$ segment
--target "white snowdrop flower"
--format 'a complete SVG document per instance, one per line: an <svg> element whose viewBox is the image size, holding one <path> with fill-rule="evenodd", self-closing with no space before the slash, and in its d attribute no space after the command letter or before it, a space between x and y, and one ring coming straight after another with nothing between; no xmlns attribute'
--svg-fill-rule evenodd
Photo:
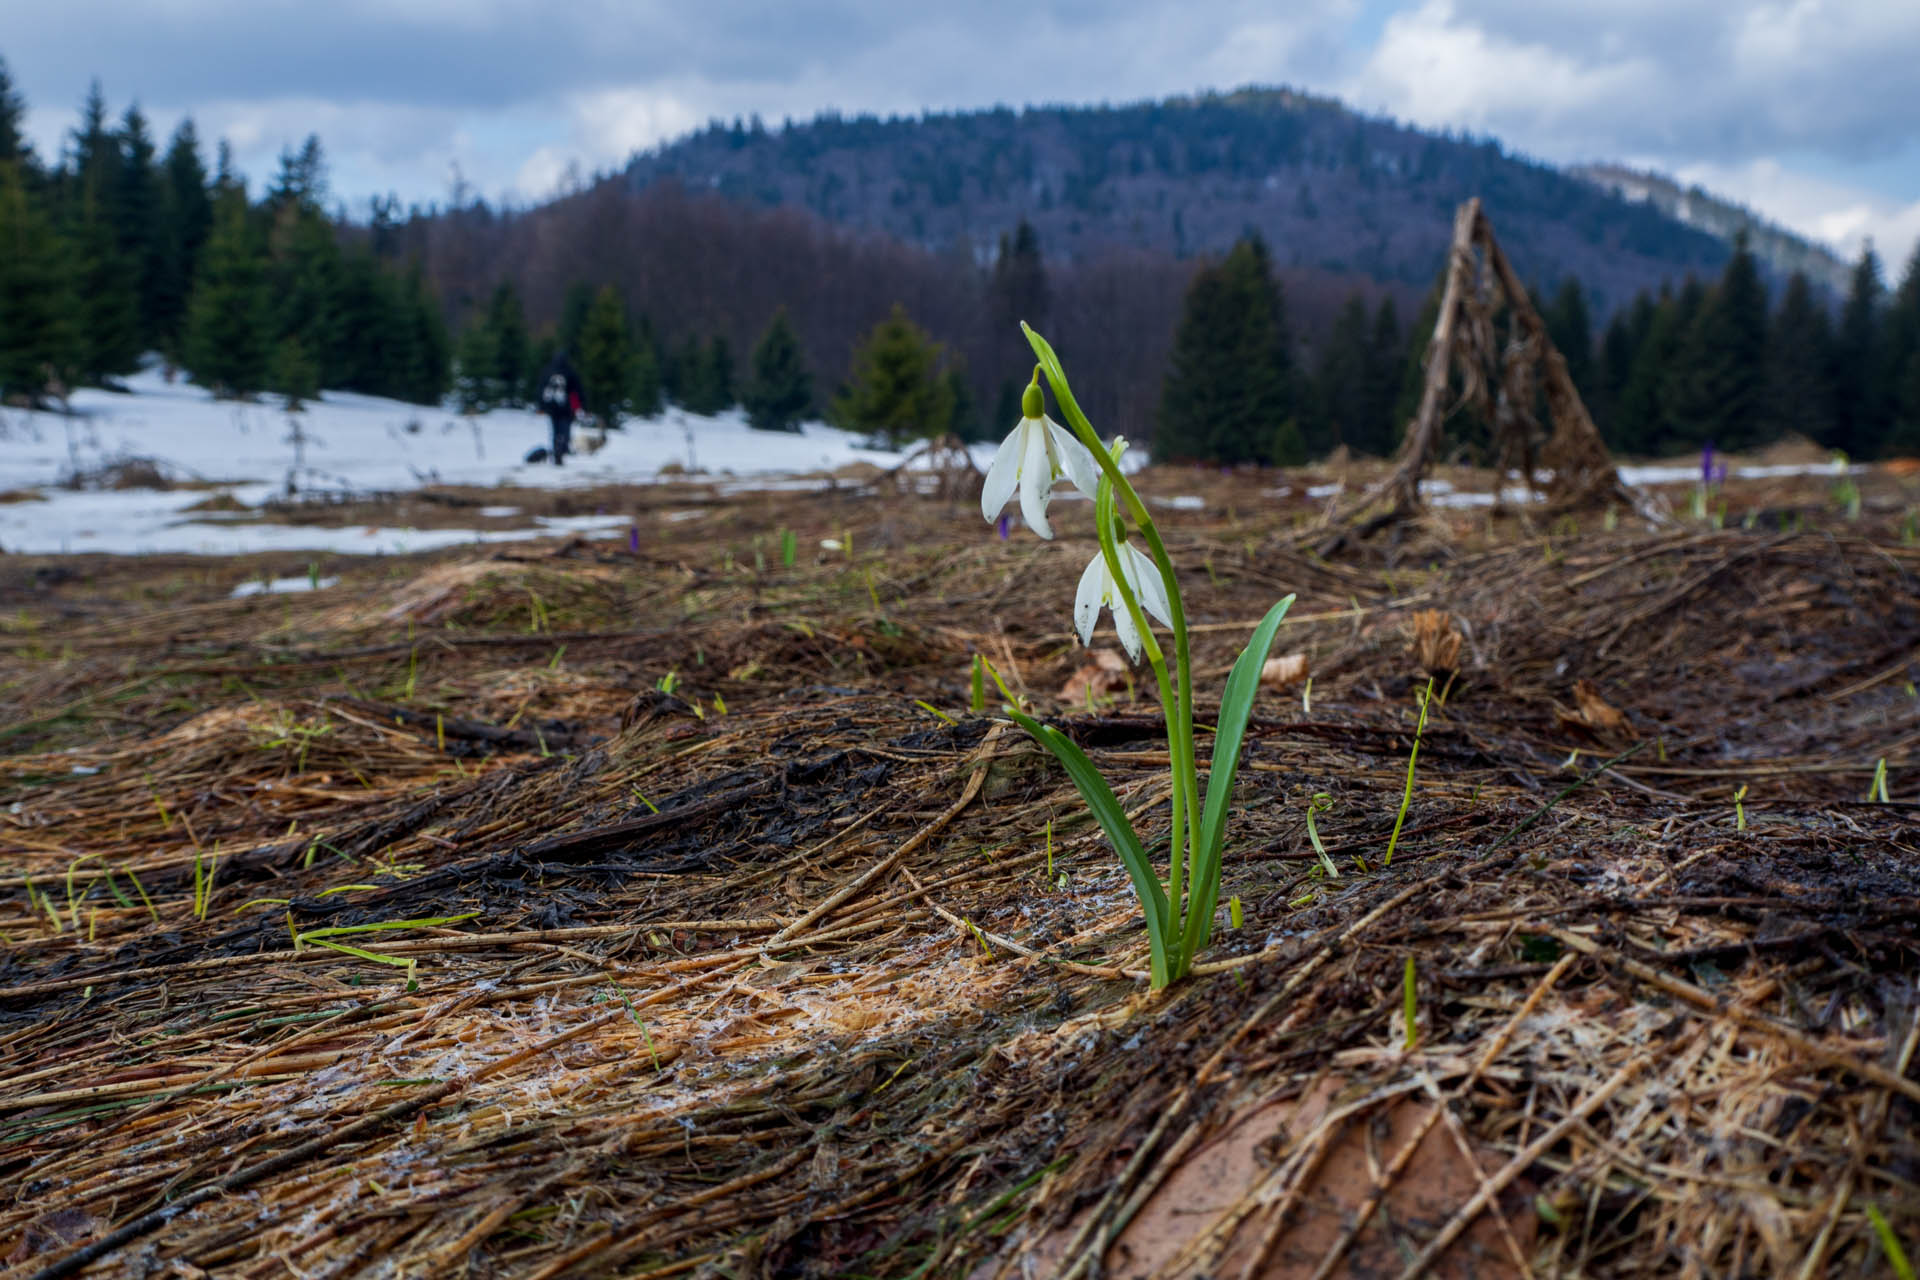
<svg viewBox="0 0 1920 1280"><path fill-rule="evenodd" d="M993 523L1018 487L1022 516L1038 535L1051 539L1053 534L1045 513L1055 479L1063 473L1079 491L1092 498L1097 492L1099 472L1090 451L1058 423L1044 415L1041 392L1037 384L1030 384L1023 397L1021 420L1000 447L985 477L982 495L982 516Z"/></svg>
<svg viewBox="0 0 1920 1280"><path fill-rule="evenodd" d="M1143 643L1121 598L1103 553L1097 550L1080 578L1075 600L1075 627L1084 645L1089 645L1101 608L1111 608L1117 634L1131 661L1138 661ZM1170 607L1159 570L1151 558L1128 542L1118 544L1118 559L1128 585L1144 613L1171 627Z"/></svg>

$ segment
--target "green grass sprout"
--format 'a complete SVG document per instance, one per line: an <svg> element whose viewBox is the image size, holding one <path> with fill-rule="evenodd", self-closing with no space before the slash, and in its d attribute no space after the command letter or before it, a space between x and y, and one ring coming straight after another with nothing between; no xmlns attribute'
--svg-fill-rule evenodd
<svg viewBox="0 0 1920 1280"><path fill-rule="evenodd" d="M1433 681L1430 676L1420 700L1420 711L1407 766L1403 797L1383 860L1383 865L1390 868L1405 818L1409 809L1413 792L1418 754L1433 695Z"/></svg>

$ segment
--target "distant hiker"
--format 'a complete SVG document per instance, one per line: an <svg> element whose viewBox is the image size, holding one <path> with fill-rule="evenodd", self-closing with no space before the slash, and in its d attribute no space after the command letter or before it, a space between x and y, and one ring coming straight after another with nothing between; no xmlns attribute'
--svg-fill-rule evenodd
<svg viewBox="0 0 1920 1280"><path fill-rule="evenodd" d="M548 416L551 426L551 445L547 455L555 465L562 465L571 445L571 429L576 416L581 412L584 402L580 378L564 350L557 353L541 375L538 408Z"/></svg>

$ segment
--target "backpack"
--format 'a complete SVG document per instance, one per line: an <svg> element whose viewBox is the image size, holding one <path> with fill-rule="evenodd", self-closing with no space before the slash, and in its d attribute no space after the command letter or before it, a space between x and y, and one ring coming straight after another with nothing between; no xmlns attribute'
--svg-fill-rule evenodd
<svg viewBox="0 0 1920 1280"><path fill-rule="evenodd" d="M567 380L564 374L557 372L549 377L541 393L541 404L545 410L555 413L564 413L570 409L570 401Z"/></svg>

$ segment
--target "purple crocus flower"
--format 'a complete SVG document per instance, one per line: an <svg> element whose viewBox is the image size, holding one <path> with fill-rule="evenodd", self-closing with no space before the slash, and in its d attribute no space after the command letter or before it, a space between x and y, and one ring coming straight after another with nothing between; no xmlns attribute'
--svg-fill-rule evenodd
<svg viewBox="0 0 1920 1280"><path fill-rule="evenodd" d="M997 523L997 529L1000 540L1005 541L1009 538L1010 521L1007 515L1003 514L999 516Z"/></svg>
<svg viewBox="0 0 1920 1280"><path fill-rule="evenodd" d="M631 525L629 531L628 546L631 554L637 555L640 549L639 542L639 533L637 525Z"/></svg>
<svg viewBox="0 0 1920 1280"><path fill-rule="evenodd" d="M1714 460L1715 454L1713 443L1709 441L1703 446L1701 466L1701 481L1703 485L1710 486L1714 484L1715 480Z"/></svg>

